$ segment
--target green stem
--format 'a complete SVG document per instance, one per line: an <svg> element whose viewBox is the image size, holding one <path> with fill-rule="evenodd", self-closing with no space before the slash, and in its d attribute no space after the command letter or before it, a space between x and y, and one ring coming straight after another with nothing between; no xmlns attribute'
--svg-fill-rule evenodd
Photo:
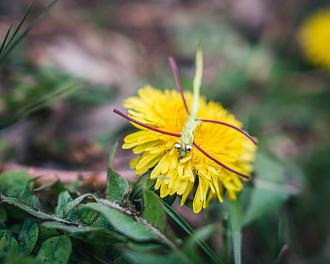
<svg viewBox="0 0 330 264"><path fill-rule="evenodd" d="M191 115L195 118L199 108L199 106L200 91L202 84L203 64L203 54L201 49L199 48L198 47L196 54L196 67L195 74L193 82L193 101Z"/></svg>
<svg viewBox="0 0 330 264"><path fill-rule="evenodd" d="M241 207L238 201L229 201L228 204L229 217L231 233L233 246L234 259L234 263L237 264L241 264L241 239L242 241L241 234Z"/></svg>

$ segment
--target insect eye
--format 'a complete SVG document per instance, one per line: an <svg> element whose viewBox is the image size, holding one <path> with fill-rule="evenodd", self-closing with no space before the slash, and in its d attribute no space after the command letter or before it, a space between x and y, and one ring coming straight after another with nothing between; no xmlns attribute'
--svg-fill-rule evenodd
<svg viewBox="0 0 330 264"><path fill-rule="evenodd" d="M180 143L176 143L174 146L175 149L180 150L182 147Z"/></svg>
<svg viewBox="0 0 330 264"><path fill-rule="evenodd" d="M193 149L191 145L186 145L185 150L188 152L192 151L192 149Z"/></svg>

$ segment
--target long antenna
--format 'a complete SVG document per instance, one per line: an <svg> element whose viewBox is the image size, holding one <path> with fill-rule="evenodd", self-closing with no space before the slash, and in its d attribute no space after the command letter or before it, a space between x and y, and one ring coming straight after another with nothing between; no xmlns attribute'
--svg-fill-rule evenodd
<svg viewBox="0 0 330 264"><path fill-rule="evenodd" d="M171 67L173 74L173 75L175 79L177 89L180 94L183 101L184 106L186 111L188 115L190 114L189 111L187 103L185 98L184 95L183 89L180 81L178 69L175 59L173 57L169 57L169 63Z"/></svg>
<svg viewBox="0 0 330 264"><path fill-rule="evenodd" d="M177 133L170 132L162 130L157 128L143 123L132 118L127 115L116 109L113 109L113 112L124 118L129 121L145 128L159 133L175 137L180 137L181 135Z"/></svg>

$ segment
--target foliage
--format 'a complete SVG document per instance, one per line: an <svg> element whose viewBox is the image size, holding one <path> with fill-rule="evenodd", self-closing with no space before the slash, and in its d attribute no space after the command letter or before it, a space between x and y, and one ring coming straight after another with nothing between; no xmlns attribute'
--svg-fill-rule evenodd
<svg viewBox="0 0 330 264"><path fill-rule="evenodd" d="M45 208L40 201L41 192L37 197L34 191L39 186L27 173L8 171L0 174L1 198L0 202L1 230L1 257L4 261L12 256L24 259L28 256L33 256L45 263L67 263L79 259L79 261L91 261L95 263L103 263L111 261L125 261L129 263L151 263L155 259L169 263L199 263L200 256L196 257L196 250L204 253L206 258L209 262L218 263L224 261L221 256L215 253L204 240L220 228L213 225L207 225L196 232L166 202L161 200L153 191L152 185L141 189L141 184L129 185L126 180L116 173L111 167L112 152L109 156L108 169L108 186L105 198L88 193L77 196L67 190L58 192L57 206ZM245 212L246 217L242 218L239 214L242 203L228 203L231 222L231 230L234 241L235 262L240 263L240 251L241 229L244 225L258 218L260 214L265 213L280 205L285 200L273 198L273 206L268 208L256 199L256 195L262 200L272 195L278 195L278 190L268 190L266 194L260 192L258 187L253 190L250 201ZM185 240L171 231L171 226L166 223L166 213L184 231L190 236ZM265 157L261 156L257 162L261 167L270 162L267 166L279 166L279 171L274 170L277 179L282 177L283 171L279 164L274 164ZM81 254L83 248L85 252L99 252L96 254ZM133 189L139 187L140 193ZM267 180L274 180L273 176Z"/></svg>
<svg viewBox="0 0 330 264"><path fill-rule="evenodd" d="M220 204L212 203L207 211L200 215L196 223L176 208L175 196L160 199L147 172L133 185L113 169L112 162L115 146L108 159L107 189L81 188L79 181L66 186L59 183L41 186L25 172L9 171L0 174L0 263L8 263L147 263L281 263L287 255L286 263L328 263L329 257L329 166L330 147L329 142L329 74L310 66L299 57L299 52L289 39L278 39L266 30L273 27L284 37L280 19L271 19L261 33L261 28L240 31L232 21L219 16L216 10L197 16L190 13L195 3L179 7L185 18L175 12L165 13L167 19L155 19L156 27L163 37L156 50L151 50L157 38L149 43L148 34L152 28L140 19L141 34L136 34L135 20L125 22L125 37L133 36L140 49L150 50L150 61L152 82L161 82L161 87L173 87L174 83L167 70L154 68L161 63L154 60L167 57L171 49L184 69L182 75L183 87L190 87L191 59L195 51L196 43L200 40L206 55L205 96L231 107L244 124L246 129L258 138L259 147L253 180L247 183L237 202ZM47 13L55 1L51 1L28 23L34 12L29 7L17 26L5 27L0 50L1 97L0 102L0 134L5 134L15 122L25 118L36 128L36 133L26 135L29 141L10 146L7 138L0 138L0 159L8 149L24 147L25 159L15 154L12 160L37 165L76 169L86 169L65 158L67 146L57 154L61 161L45 158L40 162L32 137L44 137L43 127L56 127L52 119L42 116L37 124L34 114L44 113L40 110L54 111L55 102L67 103L71 108L63 111L65 115L73 109L82 112L115 99L114 87L125 90L125 84L115 82L101 87L64 72L59 68L33 65L17 51L27 52L19 45L40 19ZM106 30L113 27L109 23L109 12L101 3L87 11L100 23L104 18ZM305 15L284 6L289 15L282 26L293 31L297 17ZM40 148L40 157L52 143L59 149L66 144L46 135L46 140ZM122 56L125 52L116 50L111 42L105 47ZM112 132L122 135L123 129L117 125ZM277 1L273 10L282 10L283 4ZM88 118L84 128L94 127L94 123ZM308 6L292 0L307 13ZM139 64L139 70L144 74L149 68ZM266 18L276 16L272 10L267 10ZM77 14L88 4L77 5ZM108 131L103 131L108 145L110 136ZM78 22L79 33L87 26ZM120 30L121 20L115 27L116 35ZM196 230L187 223L203 226ZM166 47L163 55L158 47ZM187 199L187 207L191 206L191 199ZM130 5L125 3L128 14ZM144 39L135 39L139 35Z"/></svg>

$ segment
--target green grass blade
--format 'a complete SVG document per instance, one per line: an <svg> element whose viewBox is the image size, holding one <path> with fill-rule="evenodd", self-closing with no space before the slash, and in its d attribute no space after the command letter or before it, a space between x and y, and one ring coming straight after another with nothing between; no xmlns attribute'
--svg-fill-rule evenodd
<svg viewBox="0 0 330 264"><path fill-rule="evenodd" d="M234 258L234 263L237 264L241 264L241 225L242 227L241 220L241 207L238 201L234 202L232 201L228 203L228 207L231 233L233 246Z"/></svg>
<svg viewBox="0 0 330 264"><path fill-rule="evenodd" d="M32 8L32 4L31 3L24 15L19 24L16 28L14 32L10 38L7 45L5 46L4 51L5 51L15 38L21 28L25 22L27 18L30 13Z"/></svg>
<svg viewBox="0 0 330 264"><path fill-rule="evenodd" d="M81 87L85 84L81 83L77 83L72 81L65 84L60 88L51 93L48 94L39 98L35 101L17 110L11 117L6 120L0 120L0 129L7 127L21 119L31 114L32 113L51 105L58 101L60 99L64 98L77 90L81 89Z"/></svg>
<svg viewBox="0 0 330 264"><path fill-rule="evenodd" d="M195 233L192 227L179 215L172 209L172 207L162 200L165 210L170 217L188 234L191 236ZM213 262L214 263L219 263L219 260L215 254L206 243L200 240L197 240L196 242L210 258Z"/></svg>
<svg viewBox="0 0 330 264"><path fill-rule="evenodd" d="M24 38L37 23L47 14L49 10L57 1L58 0L52 0L48 5L44 7L40 14L26 27L24 31L19 34L18 33L25 21L27 17L31 10L31 6L30 6L14 33L5 47L3 52L0 56L0 63L3 62L12 51Z"/></svg>
<svg viewBox="0 0 330 264"><path fill-rule="evenodd" d="M12 24L7 31L4 39L1 45L0 50L0 54L1 54L5 47L6 43L11 31L12 27Z"/></svg>

